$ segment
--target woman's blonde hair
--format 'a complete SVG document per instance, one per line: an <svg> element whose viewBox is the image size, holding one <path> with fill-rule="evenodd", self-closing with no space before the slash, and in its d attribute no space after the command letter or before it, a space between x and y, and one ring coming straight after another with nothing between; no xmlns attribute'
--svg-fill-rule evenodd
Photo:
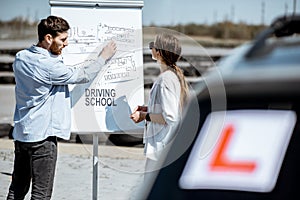
<svg viewBox="0 0 300 200"><path fill-rule="evenodd" d="M180 103L181 108L182 110L186 102L188 97L189 89L188 85L186 81L183 73L181 69L177 66L176 62L180 59L181 53L181 46L178 39L173 35L171 34L166 33L157 34L154 42L154 47L160 54L162 58L164 63L174 71L178 78L181 86Z"/></svg>

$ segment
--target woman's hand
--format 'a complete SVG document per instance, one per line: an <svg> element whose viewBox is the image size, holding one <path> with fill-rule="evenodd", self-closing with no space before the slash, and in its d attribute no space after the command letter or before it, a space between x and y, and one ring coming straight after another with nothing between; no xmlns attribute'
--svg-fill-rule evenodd
<svg viewBox="0 0 300 200"><path fill-rule="evenodd" d="M130 116L131 119L136 123L138 123L144 120L145 120L145 119L147 112L146 112L135 110Z"/></svg>
<svg viewBox="0 0 300 200"><path fill-rule="evenodd" d="M138 106L134 109L133 113L136 111L140 111L147 112L148 108L147 110L147 106Z"/></svg>

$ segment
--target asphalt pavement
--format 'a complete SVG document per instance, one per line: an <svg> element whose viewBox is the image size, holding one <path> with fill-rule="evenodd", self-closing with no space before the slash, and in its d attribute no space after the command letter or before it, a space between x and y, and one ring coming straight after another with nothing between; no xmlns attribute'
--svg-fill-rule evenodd
<svg viewBox="0 0 300 200"><path fill-rule="evenodd" d="M143 180L143 173L145 161L143 154L143 148L139 147L123 147L117 146L99 145L98 150L99 154L98 159L98 178L97 199L122 200L132 199L135 192ZM93 199L93 151L92 153L93 145L91 144L82 144L59 142L58 145L58 158L52 198L54 200L84 200ZM0 138L0 199L5 199L11 179L11 175L13 167L14 152L13 141L7 138ZM30 200L30 191L26 196L25 200Z"/></svg>

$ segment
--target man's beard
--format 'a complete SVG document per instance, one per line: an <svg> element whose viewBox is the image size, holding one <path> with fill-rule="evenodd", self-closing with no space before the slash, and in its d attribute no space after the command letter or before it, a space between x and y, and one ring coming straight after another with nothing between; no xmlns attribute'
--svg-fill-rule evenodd
<svg viewBox="0 0 300 200"><path fill-rule="evenodd" d="M56 42L54 40L50 47L50 52L55 55L60 55L62 52L62 48L59 48Z"/></svg>

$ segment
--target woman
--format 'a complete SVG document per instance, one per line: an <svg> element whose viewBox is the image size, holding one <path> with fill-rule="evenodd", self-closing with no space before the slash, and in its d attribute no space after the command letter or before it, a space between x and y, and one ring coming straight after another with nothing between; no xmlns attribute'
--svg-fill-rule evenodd
<svg viewBox="0 0 300 200"><path fill-rule="evenodd" d="M181 47L177 38L170 34L163 33L157 35L154 42L149 43L149 47L152 52L152 58L157 61L160 66L160 70L161 72L151 89L149 97L148 106L138 106L130 116L133 121L137 123L146 120L146 124L144 138L145 147L144 152L147 158L153 160L157 160L159 156L165 148L172 140L175 134L175 131L182 114L184 104L186 103L188 94L188 87L181 69L176 64L176 63L180 57L181 51Z"/></svg>

